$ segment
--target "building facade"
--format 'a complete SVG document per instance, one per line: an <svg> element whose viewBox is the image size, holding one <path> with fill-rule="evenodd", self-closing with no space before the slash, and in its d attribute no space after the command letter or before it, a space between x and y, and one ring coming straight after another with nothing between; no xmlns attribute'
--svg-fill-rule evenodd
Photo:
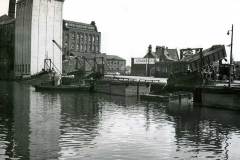
<svg viewBox="0 0 240 160"><path fill-rule="evenodd" d="M118 56L114 55L106 55L106 62L105 69L105 73L114 74L120 74L124 75L126 72L126 60Z"/></svg>
<svg viewBox="0 0 240 160"><path fill-rule="evenodd" d="M162 46L156 46L156 48L154 52L152 52L152 47L150 44L148 48L148 53L142 58L132 58L131 61L131 75L140 76L157 76L168 75L171 73L168 71L172 70L171 69L167 71L165 67L167 63L172 64L179 61L179 58L177 49L169 49L168 47ZM165 72L169 72L169 73L166 74Z"/></svg>
<svg viewBox="0 0 240 160"><path fill-rule="evenodd" d="M44 69L44 59L51 59L51 62L54 64L55 68L58 72L62 72L62 54L58 47L53 44L52 40L54 40L60 44L62 44L62 16L63 4L64 0L18 0L16 9L17 7L15 26L15 76L30 75L37 74Z"/></svg>
<svg viewBox="0 0 240 160"><path fill-rule="evenodd" d="M64 20L63 23L63 45L62 43L63 49L63 54L65 55L69 55L80 56L87 53L90 54L97 54L101 52L101 34L98 30L96 25L94 21L93 21L89 24Z"/></svg>
<svg viewBox="0 0 240 160"><path fill-rule="evenodd" d="M15 22L14 18L10 17L6 15L4 15L0 17L0 72L1 74L0 79L11 79L13 78L14 62L14 46Z"/></svg>

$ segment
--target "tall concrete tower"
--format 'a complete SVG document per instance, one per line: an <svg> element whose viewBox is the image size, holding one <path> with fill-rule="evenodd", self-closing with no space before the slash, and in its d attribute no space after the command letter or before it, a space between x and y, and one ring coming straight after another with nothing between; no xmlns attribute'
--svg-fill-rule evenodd
<svg viewBox="0 0 240 160"><path fill-rule="evenodd" d="M15 18L15 12L16 4L16 0L9 0L9 5L8 16L12 18Z"/></svg>
<svg viewBox="0 0 240 160"><path fill-rule="evenodd" d="M17 5L16 19L15 26L16 24L15 31L15 76L28 75L32 75L37 73L41 71L44 67L44 60L49 58L53 62L58 72L62 72L62 53L52 42L54 39L58 44L62 44L62 22L63 24L62 16L63 6L64 0L18 0Z"/></svg>

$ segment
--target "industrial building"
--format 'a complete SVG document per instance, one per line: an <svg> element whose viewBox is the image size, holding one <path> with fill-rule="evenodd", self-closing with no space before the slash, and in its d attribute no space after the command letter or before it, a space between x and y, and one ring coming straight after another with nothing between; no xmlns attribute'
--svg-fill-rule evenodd
<svg viewBox="0 0 240 160"><path fill-rule="evenodd" d="M106 73L118 72L124 74L125 72L126 62L123 58L113 55L109 55L101 53L101 33L93 20L90 24L71 21L62 19L62 12L64 0L39 0L17 0L10 0L9 5L9 11L8 15L3 15L0 19L0 33L1 37L0 52L0 70L3 76L1 76L2 79L22 77L37 74L46 69L53 69L60 73L68 74L80 70L85 72L96 71L100 71ZM16 19L15 16L15 9L16 11Z"/></svg>
<svg viewBox="0 0 240 160"><path fill-rule="evenodd" d="M81 56L71 56L67 59L64 59L63 62L63 74L70 74L77 73L75 74L83 73L81 74L85 73L98 72L106 74L120 74L124 75L126 71L126 60L118 56L114 55L108 55L104 53L100 53L102 54L81 54Z"/></svg>
<svg viewBox="0 0 240 160"><path fill-rule="evenodd" d="M94 21L93 21L89 24L64 20L63 21L63 45L62 43L64 55L70 55L81 56L81 55L86 53L93 54L97 54L101 52L101 34L98 30L96 25Z"/></svg>
<svg viewBox="0 0 240 160"><path fill-rule="evenodd" d="M14 55L14 51L15 25L15 21L11 14L7 15L4 15L0 17L0 72L1 74L0 79L11 79L13 78L14 70L14 61L13 59ZM10 13L12 13L11 11Z"/></svg>
<svg viewBox="0 0 240 160"><path fill-rule="evenodd" d="M61 44L62 42L62 16L63 4L64 0L40 0L30 0L32 1L24 0L19 0L16 7L15 34L15 76L32 75L36 74L43 70L45 63L53 63L54 65L54 69L61 73L62 71L62 54L60 50L56 46L52 44L52 39ZM51 61L47 62L44 59L51 59Z"/></svg>

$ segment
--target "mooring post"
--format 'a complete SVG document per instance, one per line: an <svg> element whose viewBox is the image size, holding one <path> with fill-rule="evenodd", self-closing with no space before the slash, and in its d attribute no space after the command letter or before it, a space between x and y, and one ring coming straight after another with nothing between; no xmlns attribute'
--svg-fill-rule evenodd
<svg viewBox="0 0 240 160"><path fill-rule="evenodd" d="M137 97L139 97L139 89L140 79L137 84Z"/></svg>

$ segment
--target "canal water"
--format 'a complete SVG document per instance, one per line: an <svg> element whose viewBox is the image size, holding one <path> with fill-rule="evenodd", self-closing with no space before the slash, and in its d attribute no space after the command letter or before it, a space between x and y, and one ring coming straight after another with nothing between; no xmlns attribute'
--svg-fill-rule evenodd
<svg viewBox="0 0 240 160"><path fill-rule="evenodd" d="M111 96L100 94L76 93L78 92L69 93L35 92L34 88L26 85L15 83L0 82L0 92L4 92L9 94L11 104L6 108L0 108L0 159L43 160L121 160L160 160L177 159L181 160L190 159L240 159L240 112L212 109L200 107L194 107L190 101L184 101L180 104L176 102L169 103L169 104L138 101L136 98Z"/></svg>

